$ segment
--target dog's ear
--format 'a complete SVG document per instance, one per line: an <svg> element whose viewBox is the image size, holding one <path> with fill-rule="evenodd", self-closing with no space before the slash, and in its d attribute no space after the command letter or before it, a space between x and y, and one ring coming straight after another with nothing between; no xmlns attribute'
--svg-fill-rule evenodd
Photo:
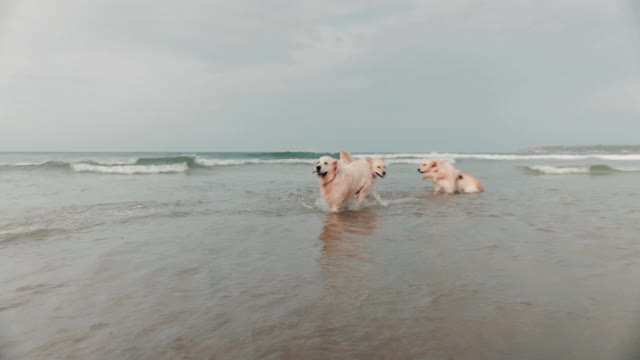
<svg viewBox="0 0 640 360"><path fill-rule="evenodd" d="M334 172L335 171L336 171L338 167L338 161L336 160L334 160L332 164Z"/></svg>
<svg viewBox="0 0 640 360"><path fill-rule="evenodd" d="M371 165L372 165L374 160L370 157L368 156L365 158L367 162Z"/></svg>
<svg viewBox="0 0 640 360"><path fill-rule="evenodd" d="M430 168L433 168L437 166L439 164L435 161L433 161L430 166Z"/></svg>

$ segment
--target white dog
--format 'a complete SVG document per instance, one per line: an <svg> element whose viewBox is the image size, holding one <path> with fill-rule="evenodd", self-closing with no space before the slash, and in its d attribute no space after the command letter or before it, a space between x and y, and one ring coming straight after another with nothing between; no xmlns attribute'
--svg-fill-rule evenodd
<svg viewBox="0 0 640 360"><path fill-rule="evenodd" d="M385 158L383 157L375 159L368 156L362 159L355 160L349 153L345 151L340 151L340 161L346 164L359 163L362 167L366 163L371 170L371 178L375 186L376 176L378 176L381 178L387 176L387 169L385 163Z"/></svg>
<svg viewBox="0 0 640 360"><path fill-rule="evenodd" d="M422 163L418 169L419 173L426 174L423 178L424 180L431 179L434 184L434 192L437 193L453 194L457 192L457 185L456 185L460 172L450 163L444 160L439 160L437 161L426 161Z"/></svg>
<svg viewBox="0 0 640 360"><path fill-rule="evenodd" d="M448 194L452 194L457 192L464 193L478 193L483 191L484 187L476 178L471 175L461 172L448 162L444 160L440 160L436 161L426 161L422 163L418 171L426 174L423 178L424 180L431 179L434 183L435 191L436 193L443 192Z"/></svg>
<svg viewBox="0 0 640 360"><path fill-rule="evenodd" d="M461 172L458 176L456 183L456 187L458 192L465 193L478 193L483 192L484 188L482 184L474 177L471 175Z"/></svg>
<svg viewBox="0 0 640 360"><path fill-rule="evenodd" d="M313 172L318 174L321 188L321 192L325 201L333 212L337 212L344 202L358 194L358 202L357 207L359 208L372 187L372 174L370 165L363 166L361 163L345 163L328 156L323 156L317 162Z"/></svg>
<svg viewBox="0 0 640 360"><path fill-rule="evenodd" d="M375 189L377 177L384 178L386 175L386 171L385 158L376 158L366 157L362 159L354 159L349 152L341 151L340 154L340 161L343 163L356 165L363 168L368 167L371 173L371 185L366 188L367 192L366 195L369 195L376 191Z"/></svg>

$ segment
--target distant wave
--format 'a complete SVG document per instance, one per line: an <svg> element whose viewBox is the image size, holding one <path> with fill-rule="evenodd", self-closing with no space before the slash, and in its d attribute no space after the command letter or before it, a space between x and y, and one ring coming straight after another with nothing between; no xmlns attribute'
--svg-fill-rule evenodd
<svg viewBox="0 0 640 360"><path fill-rule="evenodd" d="M454 164L456 163L456 160L452 158L447 158L442 157L438 158L415 158L411 159L403 158L396 159L398 158L386 158L385 163L390 164L420 164L425 160L446 160L451 163Z"/></svg>
<svg viewBox="0 0 640 360"><path fill-rule="evenodd" d="M189 169L186 163L158 165L94 165L83 163L71 164L72 170L78 172L89 172L109 174L123 174L127 175L136 174L152 174L175 173L180 173L185 172Z"/></svg>
<svg viewBox="0 0 640 360"><path fill-rule="evenodd" d="M21 168L44 167L48 167L53 168L58 167L58 168L62 167L63 168L68 167L69 163L61 161L40 161L38 162L28 162L6 163L0 163L0 167L14 167Z"/></svg>
<svg viewBox="0 0 640 360"><path fill-rule="evenodd" d="M544 165L540 165L536 166L527 166L526 169L531 172L539 174L555 175L576 174L607 174L629 172L640 172L640 168L622 167L613 167L605 165L597 165L573 167L563 167Z"/></svg>
<svg viewBox="0 0 640 360"><path fill-rule="evenodd" d="M473 154L451 153L440 153L434 152L432 153L425 153L419 154L415 153L395 154L371 154L366 156L379 157L385 156L388 159L445 159L462 160L466 159L506 161L513 160L583 160L594 159L620 161L627 161L640 160L640 154L586 154L582 155L570 154ZM360 154L356 154L356 156L365 156Z"/></svg>
<svg viewBox="0 0 640 360"><path fill-rule="evenodd" d="M154 157L146 157L128 160L83 160L71 162L57 161L44 161L5 163L0 163L0 167L22 169L57 169L70 170L76 172L87 172L107 174L124 174L128 175L139 174L157 174L180 173L196 168L209 168L221 166L228 166L274 164L313 164L316 160L300 158L278 159L260 159L256 158L246 159L221 159L182 155L180 156Z"/></svg>
<svg viewBox="0 0 640 360"><path fill-rule="evenodd" d="M299 158L285 159L217 159L195 157L195 164L206 167L219 166L244 165L271 164L313 164L315 161L315 159L303 159Z"/></svg>
<svg viewBox="0 0 640 360"><path fill-rule="evenodd" d="M561 174L582 174L589 173L590 169L588 166L584 167L566 167L544 166L530 166L526 168L535 173L548 174L560 175Z"/></svg>
<svg viewBox="0 0 640 360"><path fill-rule="evenodd" d="M153 174L180 173L195 169L203 169L230 166L273 165L312 165L320 156L328 155L339 159L339 154L334 154L306 152L278 152L276 153L208 153L186 154L115 154L110 158L99 155L84 154L76 158L66 158L57 154L52 154L50 159L40 159L28 161L20 160L10 163L0 163L0 169L13 169L36 170L43 169L79 172L89 172L109 174ZM640 161L640 154L635 153L617 154L471 154L431 152L429 153L381 153L375 154L353 153L353 157L360 158L367 156L386 158L388 164L418 164L425 160L445 159L453 163L466 160L497 161L529 161L542 160L565 161L594 160L621 161ZM538 173L559 174L624 171L637 171L631 168L615 167L605 170L584 166L575 167L533 166L528 169Z"/></svg>
<svg viewBox="0 0 640 360"><path fill-rule="evenodd" d="M119 165L134 165L137 163L138 159L129 159L127 160L92 160L80 162L81 163L86 163L96 165L106 166Z"/></svg>
<svg viewBox="0 0 640 360"><path fill-rule="evenodd" d="M26 168L33 167L49 167L68 168L73 162L59 161L34 161L32 162L1 163L0 162L0 167L15 167L19 168L22 167ZM79 161L74 163L83 163L87 164L108 166L115 165L131 165L136 163L136 159L131 160L93 160Z"/></svg>
<svg viewBox="0 0 640 360"><path fill-rule="evenodd" d="M225 153L200 153L185 155L187 156L217 159L258 159L263 160L268 159L272 160L285 159L306 159L308 160L317 159L322 156L331 156L335 158L339 157L339 152L330 153L322 152L324 153L312 152L227 152Z"/></svg>
<svg viewBox="0 0 640 360"><path fill-rule="evenodd" d="M549 146L529 148L521 151L525 153L546 154L631 154L635 153L636 154L640 153L640 145L588 145L586 146Z"/></svg>

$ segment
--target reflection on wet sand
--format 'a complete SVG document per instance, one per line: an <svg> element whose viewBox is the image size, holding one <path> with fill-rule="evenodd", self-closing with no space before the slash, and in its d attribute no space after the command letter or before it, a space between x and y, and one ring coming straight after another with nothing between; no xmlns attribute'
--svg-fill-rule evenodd
<svg viewBox="0 0 640 360"><path fill-rule="evenodd" d="M376 232L378 225L378 215L370 211L352 211L354 212L332 213L327 215L325 219L323 228L321 233L318 238L325 242L327 246L333 245L338 241L351 239L356 235L372 235Z"/></svg>
<svg viewBox="0 0 640 360"><path fill-rule="evenodd" d="M358 211L356 212L333 213L327 215L319 239L324 242L322 250L323 255L320 261L321 270L326 287L331 290L337 290L332 294L353 297L365 296L367 292L362 278L369 259L369 255L366 244L367 237L375 234L378 228L379 217L375 212L367 211Z"/></svg>

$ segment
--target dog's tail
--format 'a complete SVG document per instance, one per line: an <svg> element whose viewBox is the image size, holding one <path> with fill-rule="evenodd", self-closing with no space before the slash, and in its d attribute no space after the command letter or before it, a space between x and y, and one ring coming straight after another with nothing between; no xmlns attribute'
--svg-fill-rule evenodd
<svg viewBox="0 0 640 360"><path fill-rule="evenodd" d="M350 153L344 150L340 152L340 161L344 163L344 164L348 164L354 161L354 160Z"/></svg>

